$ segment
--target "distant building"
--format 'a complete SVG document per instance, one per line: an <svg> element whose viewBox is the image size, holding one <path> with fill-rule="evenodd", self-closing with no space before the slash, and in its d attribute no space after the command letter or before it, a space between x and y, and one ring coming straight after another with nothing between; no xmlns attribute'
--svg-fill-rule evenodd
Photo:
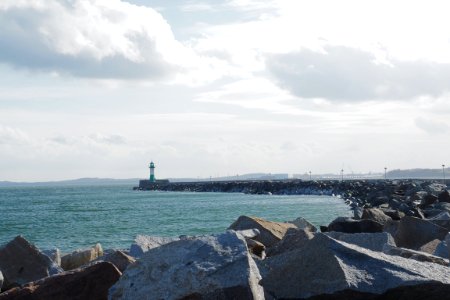
<svg viewBox="0 0 450 300"><path fill-rule="evenodd" d="M150 174L149 181L152 182L156 182L156 179L154 173L155 165L152 160L149 165L150 170Z"/></svg>

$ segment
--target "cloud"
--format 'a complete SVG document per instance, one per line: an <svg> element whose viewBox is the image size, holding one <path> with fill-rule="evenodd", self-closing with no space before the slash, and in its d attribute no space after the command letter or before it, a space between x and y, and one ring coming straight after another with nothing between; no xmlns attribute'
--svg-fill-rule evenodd
<svg viewBox="0 0 450 300"><path fill-rule="evenodd" d="M415 124L417 127L430 134L444 134L449 132L450 128L448 124L440 121L427 119L422 117L419 117L415 119Z"/></svg>
<svg viewBox="0 0 450 300"><path fill-rule="evenodd" d="M96 133L98 134L93 134L89 136L89 138L96 142L101 144L105 144L122 145L126 143L126 141L125 137L115 134L107 135Z"/></svg>
<svg viewBox="0 0 450 300"><path fill-rule="evenodd" d="M179 61L185 50L174 38L170 27L161 15L152 8L134 5L118 0L77 0L69 1L47 0L25 1L3 0L0 6L0 38L1 42L0 61L19 68L68 74L81 77L126 79L131 78L145 78L158 79L168 77L180 68Z"/></svg>
<svg viewBox="0 0 450 300"><path fill-rule="evenodd" d="M300 51L286 54L267 55L267 68L280 86L288 90L293 94L302 98L323 98L331 100L359 101L383 99L388 100L394 100L409 99L425 95L434 97L444 94L450 90L448 83L450 79L450 64L421 61L411 61L389 60L385 62L378 61L374 55L368 52L352 48L340 46L325 46L323 52L319 52L305 49Z"/></svg>

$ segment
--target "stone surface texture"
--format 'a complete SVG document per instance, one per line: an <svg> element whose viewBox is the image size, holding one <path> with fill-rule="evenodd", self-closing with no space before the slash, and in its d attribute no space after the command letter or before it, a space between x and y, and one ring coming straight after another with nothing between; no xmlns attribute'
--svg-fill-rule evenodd
<svg viewBox="0 0 450 300"><path fill-rule="evenodd" d="M35 246L30 243L22 236L18 236L2 247L0 249L0 269L3 274L4 280L4 288L18 285L37 280L44 277L62 272L62 271L50 258L39 251Z"/></svg>
<svg viewBox="0 0 450 300"><path fill-rule="evenodd" d="M223 234L197 237L174 242L150 250L146 253L134 264L129 266L121 278L110 290L109 299L243 299L264 299L264 292L258 283L261 278L258 268L247 250L245 239L234 231L228 231Z"/></svg>
<svg viewBox="0 0 450 300"><path fill-rule="evenodd" d="M121 274L119 270L113 265L107 262L101 262L82 269L76 269L71 271L67 271L57 275L48 277L28 284L21 288L17 287L1 294L0 295L0 300L92 300L98 300L107 299L108 289L120 278Z"/></svg>
<svg viewBox="0 0 450 300"><path fill-rule="evenodd" d="M290 228L298 228L293 224L287 223L273 222L265 220L261 218L245 216L241 216L227 229L237 230L235 231L250 229L258 229L261 234L253 239L263 243L266 247L270 247L282 239L286 232Z"/></svg>
<svg viewBox="0 0 450 300"><path fill-rule="evenodd" d="M301 217L299 217L294 220L287 222L293 224L299 229L312 231L310 232L317 232L317 228L315 226L305 219Z"/></svg>
<svg viewBox="0 0 450 300"><path fill-rule="evenodd" d="M412 285L434 281L450 284L450 279L448 267L432 263L426 263L373 251L333 239L323 234L317 234L310 242L299 250L286 252L280 255L268 258L263 261L267 268L261 281L266 293L275 298L305 298L322 294L332 294L338 291L349 289L355 290L359 292L380 294L391 288Z"/></svg>
<svg viewBox="0 0 450 300"><path fill-rule="evenodd" d="M383 232L383 225L375 221L371 220L363 219L359 220L355 220L351 218L339 217L334 220L328 225L328 231L334 231L350 233L359 233L366 232L370 233L377 232Z"/></svg>
<svg viewBox="0 0 450 300"><path fill-rule="evenodd" d="M103 255L103 250L101 245L98 243L93 247L88 249L82 250L77 250L69 254L67 254L61 257L61 266L65 271L75 269L87 264L92 261Z"/></svg>
<svg viewBox="0 0 450 300"><path fill-rule="evenodd" d="M353 234L338 232L326 232L325 234L330 237L344 242L356 245L363 248L369 249L373 251L383 251L385 245L396 246L395 242L393 238L390 234L385 232L373 233L353 233Z"/></svg>
<svg viewBox="0 0 450 300"><path fill-rule="evenodd" d="M392 218L388 216L381 210L377 208L367 208L363 210L363 213L361 219L366 219L375 221L383 225L387 222L391 220L392 220Z"/></svg>
<svg viewBox="0 0 450 300"><path fill-rule="evenodd" d="M302 247L310 240L314 237L314 234L308 230L294 229L289 229L286 234L281 241L276 244L270 248L266 250L267 256L271 256L278 255L285 252L294 250L299 249Z"/></svg>
<svg viewBox="0 0 450 300"><path fill-rule="evenodd" d="M383 252L390 255L400 256L405 258L412 259L423 262L428 262L435 263L446 266L448 265L448 261L441 257L435 256L431 254L424 252L414 250L405 248L389 246L390 245L385 245Z"/></svg>
<svg viewBox="0 0 450 300"><path fill-rule="evenodd" d="M416 218L414 217L406 216L399 221L389 221L384 227L384 231L389 232L393 237L397 246L416 250L434 239L443 240L448 231L444 228L439 226L429 221Z"/></svg>
<svg viewBox="0 0 450 300"><path fill-rule="evenodd" d="M179 238L166 237L152 236L141 235L137 235L135 239L135 243L132 244L130 248L130 253L129 251L130 256L137 258L141 257L143 254L151 249L158 247L171 242L179 240Z"/></svg>
<svg viewBox="0 0 450 300"><path fill-rule="evenodd" d="M120 272L124 272L125 269L131 264L136 262L136 259L126 254L123 251L117 250L113 252L98 258L93 262L102 261L109 262L111 263L118 268Z"/></svg>

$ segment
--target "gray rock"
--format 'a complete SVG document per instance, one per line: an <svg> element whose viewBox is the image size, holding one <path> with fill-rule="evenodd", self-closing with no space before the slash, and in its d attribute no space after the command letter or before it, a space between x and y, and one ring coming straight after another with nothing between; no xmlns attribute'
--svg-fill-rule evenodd
<svg viewBox="0 0 450 300"><path fill-rule="evenodd" d="M259 258L264 259L266 256L265 250L266 248L263 244L259 242L252 239L246 239L246 241L247 247L250 253L258 257Z"/></svg>
<svg viewBox="0 0 450 300"><path fill-rule="evenodd" d="M329 294L348 289L363 292L380 294L392 288L434 281L450 284L449 268L438 264L426 263L373 251L333 239L323 234L318 233L307 245L298 250L289 252L269 258L261 262L267 264L267 272L261 282L266 292L274 298L306 298L317 295Z"/></svg>
<svg viewBox="0 0 450 300"><path fill-rule="evenodd" d="M257 229L246 229L248 230L243 230L235 231L242 236L247 239L252 239L260 235L260 231Z"/></svg>
<svg viewBox="0 0 450 300"><path fill-rule="evenodd" d="M4 278L2 273L0 270L0 293L1 293L4 280Z"/></svg>
<svg viewBox="0 0 450 300"><path fill-rule="evenodd" d="M436 204L435 203L434 208L439 210L444 211L450 212L450 203L445 202L441 202Z"/></svg>
<svg viewBox="0 0 450 300"><path fill-rule="evenodd" d="M264 291L258 283L261 278L258 268L248 252L244 238L232 230L223 234L197 237L193 239L176 241L150 250L146 253L134 264L128 267L120 279L109 291L109 299L243 299L264 299Z"/></svg>
<svg viewBox="0 0 450 300"><path fill-rule="evenodd" d="M0 249L0 269L4 277L4 287L7 288L13 286L22 284L62 272L62 269L53 262L50 258L39 251L40 250L30 243L23 236L18 236L2 247Z"/></svg>
<svg viewBox="0 0 450 300"><path fill-rule="evenodd" d="M353 218L356 220L360 220L362 218L363 212L363 208L359 207L354 207L353 210Z"/></svg>
<svg viewBox="0 0 450 300"><path fill-rule="evenodd" d="M445 241L441 241L437 246L433 254L434 256L438 256L443 258L450 259L449 249L447 248L447 244Z"/></svg>
<svg viewBox="0 0 450 300"><path fill-rule="evenodd" d="M383 225L375 221L371 220L356 220L349 218L343 217L339 217L334 220L328 225L328 231L334 231L350 233L372 232L383 232Z"/></svg>
<svg viewBox="0 0 450 300"><path fill-rule="evenodd" d="M410 259L412 259L423 262L429 262L439 264L445 266L449 265L448 264L448 259L446 262L446 260L442 258L425 252L404 248L391 246L389 245L385 245L383 252L390 255L399 256Z"/></svg>
<svg viewBox="0 0 450 300"><path fill-rule="evenodd" d="M61 253L59 249L58 248L54 248L54 249L47 250L43 250L42 253L48 256L56 265L61 266Z"/></svg>
<svg viewBox="0 0 450 300"><path fill-rule="evenodd" d="M179 240L181 240L179 238L167 237L148 236L144 235L137 235L135 239L135 243L132 244L130 248L129 254L134 257L137 258L141 257L143 254L151 249Z"/></svg>
<svg viewBox="0 0 450 300"><path fill-rule="evenodd" d="M385 245L396 246L393 238L390 234L386 232L370 233L353 233L353 234L338 232L327 232L326 235L332 238L364 248L374 251L383 251Z"/></svg>
<svg viewBox="0 0 450 300"><path fill-rule="evenodd" d="M266 250L267 256L271 256L278 255L285 252L294 250L299 249L302 247L310 240L314 237L314 234L308 230L294 229L289 229L286 234L280 242Z"/></svg>
<svg viewBox="0 0 450 300"><path fill-rule="evenodd" d="M384 213L385 214L390 217L394 220L399 220L405 216L406 215L402 212L398 210L388 209L381 209Z"/></svg>
<svg viewBox="0 0 450 300"><path fill-rule="evenodd" d="M437 247L442 241L438 239L436 239L427 243L419 248L418 251L424 252L429 254L433 254L435 251Z"/></svg>
<svg viewBox="0 0 450 300"><path fill-rule="evenodd" d="M444 240L447 245L448 251L448 255L450 258L450 233L448 233L445 238Z"/></svg>
<svg viewBox="0 0 450 300"><path fill-rule="evenodd" d="M433 183L429 185L424 189L429 193L432 194L437 195L447 189L445 184L437 183Z"/></svg>
<svg viewBox="0 0 450 300"><path fill-rule="evenodd" d="M301 217L299 217L292 221L287 222L293 224L299 229L312 231L310 232L316 232L317 230L317 228L315 226L305 219Z"/></svg>
<svg viewBox="0 0 450 300"><path fill-rule="evenodd" d="M93 261L93 263L100 262L100 261L109 262L116 266L119 271L122 272L131 264L135 263L136 260L134 258L119 250L107 254Z"/></svg>
<svg viewBox="0 0 450 300"><path fill-rule="evenodd" d="M450 202L450 195L448 191L449 190L444 190L443 192L439 193L438 197L438 201L441 202Z"/></svg>
<svg viewBox="0 0 450 300"><path fill-rule="evenodd" d="M363 213L361 219L373 220L383 225L389 221L393 219L392 218L386 215L382 210L375 208L367 208L363 210Z"/></svg>
<svg viewBox="0 0 450 300"><path fill-rule="evenodd" d="M425 207L433 204L437 202L438 202L438 197L432 194L428 194L422 199L421 203L421 207Z"/></svg>
<svg viewBox="0 0 450 300"><path fill-rule="evenodd" d="M256 240L262 243L267 247L269 247L273 245L282 239L286 232L290 228L298 228L293 224L287 223L273 222L265 220L261 218L245 216L240 216L228 229L236 230L237 231L249 229L257 229L260 231L260 235L254 238Z"/></svg>

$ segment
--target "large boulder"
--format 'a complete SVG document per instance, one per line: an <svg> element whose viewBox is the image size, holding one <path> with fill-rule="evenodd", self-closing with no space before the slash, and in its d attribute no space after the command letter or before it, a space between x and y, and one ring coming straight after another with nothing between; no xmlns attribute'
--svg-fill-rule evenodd
<svg viewBox="0 0 450 300"><path fill-rule="evenodd" d="M135 242L131 245L129 254L134 257L137 258L141 257L143 254L151 249L158 247L171 242L179 240L179 238L169 237L150 236L142 235L137 235L135 239Z"/></svg>
<svg viewBox="0 0 450 300"><path fill-rule="evenodd" d="M416 218L414 217L406 216L399 221L390 221L384 226L384 230L392 235L395 241L397 246L417 250L424 245L435 239L443 240L448 231L444 228L439 226L429 221Z"/></svg>
<svg viewBox="0 0 450 300"><path fill-rule="evenodd" d="M314 237L314 234L308 230L295 229L291 228L287 232L281 241L280 241L266 251L267 256L272 256L280 254L289 251L301 248L305 244Z"/></svg>
<svg viewBox="0 0 450 300"><path fill-rule="evenodd" d="M444 239L444 241L441 241L437 246L433 254L435 256L441 257L443 258L450 259L450 251L447 246L447 244Z"/></svg>
<svg viewBox="0 0 450 300"><path fill-rule="evenodd" d="M380 294L392 288L419 284L434 281L450 284L450 279L448 267L388 255L380 252L376 252L350 244L333 239L323 234L317 234L310 242L299 250L287 252L267 259L263 261L267 267L261 283L268 294L277 299L282 298L304 298L324 294L331 294L348 289L360 292Z"/></svg>
<svg viewBox="0 0 450 300"><path fill-rule="evenodd" d="M124 271L130 264L135 263L136 259L126 254L122 251L118 250L115 251L107 254L93 261L94 263L100 261L110 262L111 263L118 268L120 272L124 272Z"/></svg>
<svg viewBox="0 0 450 300"><path fill-rule="evenodd" d="M56 265L50 258L39 251L40 250L30 243L23 236L18 236L2 247L0 249L0 269L4 277L4 287L5 289L33 281L62 272L61 268Z"/></svg>
<svg viewBox="0 0 450 300"><path fill-rule="evenodd" d="M421 203L421 207L425 207L433 204L437 202L438 202L438 197L432 194L428 194L422 199Z"/></svg>
<svg viewBox="0 0 450 300"><path fill-rule="evenodd" d="M82 269L77 269L52 276L33 282L27 284L21 288L18 287L0 294L0 300L23 300L27 299L32 300L36 299L54 300L64 299L67 300L96 300L107 299L108 291L111 286L120 278L121 274L119 270L113 265L107 262L101 262Z"/></svg>
<svg viewBox="0 0 450 300"><path fill-rule="evenodd" d="M363 248L369 249L373 251L383 251L385 245L396 246L393 238L390 234L385 232L369 233L354 233L332 232L326 232L325 234L330 237L344 242L356 245Z"/></svg>
<svg viewBox="0 0 450 300"><path fill-rule="evenodd" d="M261 278L259 271L254 261L248 252L244 237L233 231L229 231L223 234L197 237L173 242L150 250L146 253L134 264L128 267L121 278L110 290L109 299L242 299L264 299L264 293L262 288L258 283Z"/></svg>
<svg viewBox="0 0 450 300"><path fill-rule="evenodd" d="M294 220L287 222L293 224L299 229L306 230L307 230L311 232L316 232L317 230L317 228L311 223L305 219L301 217L299 217Z"/></svg>
<svg viewBox="0 0 450 300"><path fill-rule="evenodd" d="M445 202L450 203L450 192L449 194L448 190L445 190L440 193L439 193L438 197L438 201L441 202Z"/></svg>
<svg viewBox="0 0 450 300"><path fill-rule="evenodd" d="M42 253L48 256L56 265L61 266L61 253L59 249L58 248L54 248L54 249L47 250L43 250Z"/></svg>
<svg viewBox="0 0 450 300"><path fill-rule="evenodd" d="M99 257L103 256L103 250L101 245L98 242L94 247L87 249L81 250L77 250L69 254L67 254L61 257L61 266L65 271L75 269L87 264L92 261Z"/></svg>
<svg viewBox="0 0 450 300"><path fill-rule="evenodd" d="M375 221L371 220L364 219L360 220L355 220L351 218L339 217L334 220L328 225L328 231L335 231L349 233L359 233L366 232L370 233L377 232L383 232L383 225Z"/></svg>
<svg viewBox="0 0 450 300"><path fill-rule="evenodd" d="M233 223L232 223L228 229L237 230L235 231L250 229L258 229L261 234L253 239L263 243L266 247L270 247L282 239L286 232L290 228L297 228L297 226L293 224L289 223L273 222L262 219L261 218L245 216L241 216Z"/></svg>
<svg viewBox="0 0 450 300"><path fill-rule="evenodd" d="M445 228L450 231L450 213L446 211L443 211L437 215L429 218L428 220L434 223L435 224Z"/></svg>
<svg viewBox="0 0 450 300"><path fill-rule="evenodd" d="M383 225L389 221L393 219L392 218L386 215L381 209L373 208L367 208L363 210L363 213L361 219L373 220Z"/></svg>
<svg viewBox="0 0 450 300"><path fill-rule="evenodd" d="M385 215L386 215L392 218L391 219L395 220L399 220L405 216L405 213L402 212L398 210L390 209L381 209Z"/></svg>
<svg viewBox="0 0 450 300"><path fill-rule="evenodd" d="M431 254L435 253L436 249L438 246L442 241L438 239L435 239L425 244L418 249L419 251L424 252L430 254Z"/></svg>

